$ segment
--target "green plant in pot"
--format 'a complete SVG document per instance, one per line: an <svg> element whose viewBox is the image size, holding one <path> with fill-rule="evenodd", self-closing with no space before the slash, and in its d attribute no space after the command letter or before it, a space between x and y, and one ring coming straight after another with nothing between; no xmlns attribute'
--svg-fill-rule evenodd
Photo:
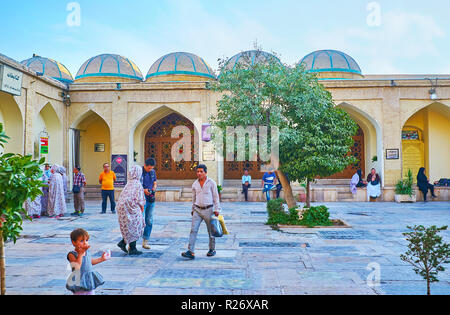
<svg viewBox="0 0 450 315"><path fill-rule="evenodd" d="M411 170L408 170L407 177L403 179L398 181L395 188L395 201L400 203L405 202L416 202L416 198L414 188L414 184L413 175Z"/></svg>

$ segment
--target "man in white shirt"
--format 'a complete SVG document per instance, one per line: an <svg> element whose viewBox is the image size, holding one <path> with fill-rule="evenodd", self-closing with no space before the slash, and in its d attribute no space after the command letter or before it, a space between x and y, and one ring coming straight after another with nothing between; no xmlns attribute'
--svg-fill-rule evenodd
<svg viewBox="0 0 450 315"><path fill-rule="evenodd" d="M181 255L184 257L190 259L195 259L195 244L199 228L203 220L206 223L209 236L209 251L207 254L208 257L212 257L216 255L215 246L215 239L211 232L211 217L214 215L219 216L220 210L220 200L217 185L214 180L213 180L207 176L207 168L204 164L197 167L197 179L192 186L193 202L191 216L192 214L192 224L188 249L189 250Z"/></svg>

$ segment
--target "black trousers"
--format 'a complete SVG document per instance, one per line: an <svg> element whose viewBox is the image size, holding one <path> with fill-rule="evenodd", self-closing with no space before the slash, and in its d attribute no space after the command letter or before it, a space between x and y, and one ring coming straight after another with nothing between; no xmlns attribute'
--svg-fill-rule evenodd
<svg viewBox="0 0 450 315"><path fill-rule="evenodd" d="M251 189L251 184L247 185L249 186L243 184L242 186L244 195L245 197L245 201L248 201L248 191L250 187Z"/></svg>
<svg viewBox="0 0 450 315"><path fill-rule="evenodd" d="M279 199L280 197L281 192L283 188L281 184L277 184L276 187L276 198Z"/></svg>
<svg viewBox="0 0 450 315"><path fill-rule="evenodd" d="M420 189L422 192L424 196L424 201L427 201L427 197L428 191L430 191L433 197L434 195L435 197L434 186L435 185L432 185L428 183L427 182L427 186L425 187L421 187L421 189Z"/></svg>
<svg viewBox="0 0 450 315"><path fill-rule="evenodd" d="M116 203L115 202L114 190L109 191L105 190L102 190L102 212L105 213L106 213L107 205L107 200L109 197L111 204L111 211L114 212L115 212Z"/></svg>

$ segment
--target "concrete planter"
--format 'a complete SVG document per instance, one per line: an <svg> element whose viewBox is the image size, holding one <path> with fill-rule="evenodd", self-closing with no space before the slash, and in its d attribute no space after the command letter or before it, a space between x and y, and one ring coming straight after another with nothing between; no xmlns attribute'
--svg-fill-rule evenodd
<svg viewBox="0 0 450 315"><path fill-rule="evenodd" d="M395 202L400 203L415 203L417 200L416 195L408 196L410 195L397 195L396 193L395 198Z"/></svg>

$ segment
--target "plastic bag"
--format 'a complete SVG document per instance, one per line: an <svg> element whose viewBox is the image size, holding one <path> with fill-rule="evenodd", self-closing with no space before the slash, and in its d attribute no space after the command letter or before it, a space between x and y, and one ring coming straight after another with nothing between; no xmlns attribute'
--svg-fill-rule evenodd
<svg viewBox="0 0 450 315"><path fill-rule="evenodd" d="M229 233L226 226L223 215L219 215L218 219L222 227L223 233L225 235L229 235Z"/></svg>
<svg viewBox="0 0 450 315"><path fill-rule="evenodd" d="M223 236L223 231L222 226L219 220L216 216L212 216L211 219L211 234L215 237L219 238Z"/></svg>

